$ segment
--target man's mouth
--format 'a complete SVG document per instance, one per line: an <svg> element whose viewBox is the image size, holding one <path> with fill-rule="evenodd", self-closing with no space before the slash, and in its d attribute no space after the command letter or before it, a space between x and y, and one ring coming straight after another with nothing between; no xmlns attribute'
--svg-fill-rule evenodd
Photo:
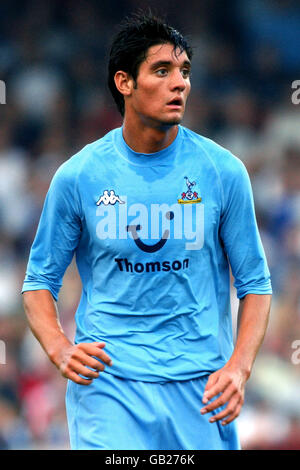
<svg viewBox="0 0 300 470"><path fill-rule="evenodd" d="M183 106L183 100L180 98L175 98L166 104L168 105L166 106L174 108L179 108Z"/></svg>

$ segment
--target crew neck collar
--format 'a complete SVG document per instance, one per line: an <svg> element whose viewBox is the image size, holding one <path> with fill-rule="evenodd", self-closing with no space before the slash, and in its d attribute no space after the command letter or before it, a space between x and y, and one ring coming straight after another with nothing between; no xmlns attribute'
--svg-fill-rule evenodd
<svg viewBox="0 0 300 470"><path fill-rule="evenodd" d="M136 152L128 146L124 139L123 134L123 126L116 129L113 136L113 140L115 148L120 157L128 161L132 164L138 166L155 166L160 164L170 159L174 158L174 151L178 144L182 130L180 125L178 125L178 131L176 136L172 143L168 146L160 151L152 153L146 153Z"/></svg>

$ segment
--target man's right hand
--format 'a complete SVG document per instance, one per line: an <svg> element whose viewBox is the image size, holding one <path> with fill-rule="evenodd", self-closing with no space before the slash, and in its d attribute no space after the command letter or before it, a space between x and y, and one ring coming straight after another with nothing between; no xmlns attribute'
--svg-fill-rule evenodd
<svg viewBox="0 0 300 470"><path fill-rule="evenodd" d="M105 364L111 366L112 362L109 356L104 352L105 342L94 342L92 343L80 343L76 345L68 345L61 348L54 361L63 376L73 381L78 384L84 385L88 385L92 383L93 379L98 378L100 372L102 372L105 368Z"/></svg>

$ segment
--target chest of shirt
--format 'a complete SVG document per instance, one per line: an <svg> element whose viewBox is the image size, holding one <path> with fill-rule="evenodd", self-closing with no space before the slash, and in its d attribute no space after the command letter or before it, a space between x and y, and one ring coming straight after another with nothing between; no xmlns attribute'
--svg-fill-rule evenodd
<svg viewBox="0 0 300 470"><path fill-rule="evenodd" d="M197 168L191 163L190 165L174 166L160 166L151 168L111 167L109 171L85 176L85 180L79 187L83 217L83 229L93 247L106 252L129 254L135 252L141 255L160 253L165 250L177 252L201 250L206 243L212 241L215 237L218 227L221 209L220 189L214 171Z"/></svg>

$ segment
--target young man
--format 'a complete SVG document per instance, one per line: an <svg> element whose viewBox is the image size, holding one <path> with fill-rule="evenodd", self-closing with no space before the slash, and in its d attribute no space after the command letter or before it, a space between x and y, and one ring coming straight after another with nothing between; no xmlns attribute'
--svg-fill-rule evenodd
<svg viewBox="0 0 300 470"><path fill-rule="evenodd" d="M269 273L257 228L249 179L243 164L227 150L180 125L190 90L191 49L180 33L152 16L136 15L127 21L112 43L109 66L109 87L124 119L123 126L84 148L60 167L51 183L30 257L23 289L25 308L30 326L51 360L68 380L66 403L72 449L240 449L235 419L239 414L244 400L244 389L266 329L270 305L271 291ZM55 305L65 270L75 254L82 283L82 297L75 316L77 325L75 345L65 335L60 325ZM239 333L233 349L230 303L230 263L240 303Z"/></svg>

